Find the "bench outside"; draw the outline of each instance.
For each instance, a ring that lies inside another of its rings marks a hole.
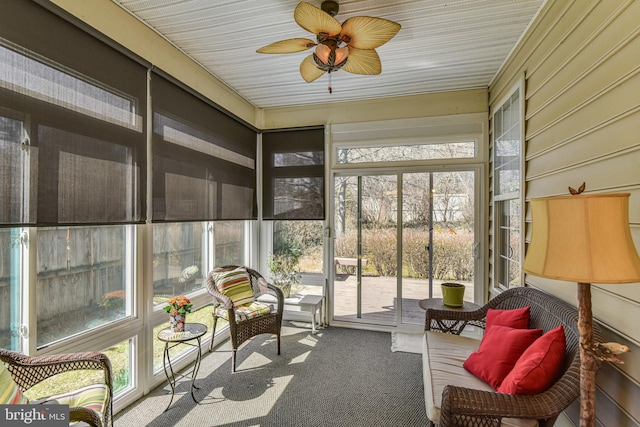
[[[338,272],[339,267],[341,273],[345,273],[351,275],[355,274],[358,263],[358,258],[339,257],[335,257],[334,260],[336,272]],[[361,257],[361,267],[364,268],[367,264],[367,259]]]
[[[336,257],[334,259],[336,266],[357,266],[357,258]],[[363,258],[361,259],[362,263],[362,267],[365,267],[367,263],[367,259]]]

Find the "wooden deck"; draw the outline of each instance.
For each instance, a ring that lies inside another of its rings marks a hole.
[[[359,318],[357,311],[357,276],[347,274],[337,274],[333,289],[333,320],[339,321],[377,324],[382,325],[396,325],[398,304],[397,293],[397,279],[393,277],[382,277],[362,276],[362,306]],[[403,281],[402,310],[402,324],[424,325],[425,311],[419,307],[418,302],[423,299],[429,298],[429,281],[425,279],[405,279]],[[441,298],[441,280],[433,280],[433,298]],[[473,283],[466,283],[465,301],[473,301]],[[316,293],[316,287],[305,287],[302,293]],[[318,286],[317,291],[321,291]]]
[[[361,318],[357,317],[357,278],[353,275],[337,275],[334,285],[334,302],[333,319],[343,321],[365,321],[369,323],[388,325],[393,325],[397,323],[398,300],[397,295],[397,279],[393,277],[362,277],[362,297]],[[419,307],[418,302],[423,299],[429,298],[429,281],[425,279],[408,279],[404,278],[402,286],[402,323],[423,325],[424,321],[425,311]],[[433,298],[441,298],[440,281],[433,281]],[[470,289],[464,295],[472,301],[473,293],[472,285],[469,285]]]

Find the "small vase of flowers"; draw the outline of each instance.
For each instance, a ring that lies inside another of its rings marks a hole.
[[[169,304],[163,308],[170,316],[170,326],[174,332],[183,332],[185,328],[186,318],[186,314],[191,312],[192,303],[191,303],[190,299],[183,295],[170,298],[167,302]]]

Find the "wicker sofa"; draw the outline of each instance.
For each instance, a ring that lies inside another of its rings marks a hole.
[[[427,309],[425,329],[423,340],[423,372],[427,415],[431,423],[441,427],[458,426],[504,426],[515,427],[552,426],[560,413],[580,396],[580,383],[579,333],[577,326],[577,309],[553,296],[532,288],[519,287],[508,290],[489,301],[486,305],[474,311],[468,312],[449,310]],[[488,309],[514,309],[530,306],[530,328],[541,328],[545,333],[560,325],[564,328],[566,343],[564,362],[559,379],[547,390],[538,394],[530,395],[503,394],[497,392],[490,386],[466,371],[462,365],[469,355],[478,349],[480,339],[458,335],[467,325],[484,329]],[[601,330],[594,324],[594,339],[602,342]]]

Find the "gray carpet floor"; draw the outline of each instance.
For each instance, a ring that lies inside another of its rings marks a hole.
[[[207,426],[247,427],[252,426],[273,427],[304,426],[396,426],[400,427],[423,426],[427,425],[422,382],[421,355],[391,351],[391,337],[389,333],[330,327],[321,330],[314,336],[309,329],[284,322],[280,357],[276,353],[275,337],[264,335],[252,339],[240,347],[237,358],[237,373],[231,374],[231,355],[229,342],[204,355],[196,383],[201,388],[195,392],[199,405],[193,401],[189,392],[190,381],[185,379],[178,384],[173,404],[168,411],[163,412],[170,398],[168,385],[164,384],[116,416],[115,427]]]

